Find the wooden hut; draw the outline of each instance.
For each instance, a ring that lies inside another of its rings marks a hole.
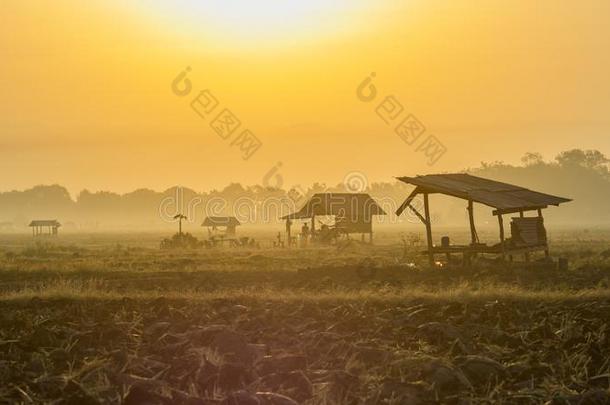
[[[62,225],[56,220],[32,220],[29,225],[32,229],[33,235],[34,237],[39,236],[58,236],[58,229]]]
[[[226,216],[214,216],[210,217],[207,217],[201,225],[208,228],[211,233],[219,232],[226,236],[234,236],[236,233],[236,227],[242,224],[234,217]]]
[[[353,233],[368,234],[371,244],[373,239],[372,218],[375,215],[386,215],[382,208],[367,194],[363,193],[319,193],[314,195],[300,210],[280,218],[286,221],[287,238],[291,242],[291,225],[293,219],[307,220],[311,220],[311,234],[315,236],[316,232],[315,220],[316,216],[334,216],[335,228],[339,233],[348,235]]]
[[[530,190],[522,187],[465,174],[440,174],[411,177],[398,177],[402,181],[416,187],[396,211],[396,215],[401,215],[405,209],[409,209],[425,224],[427,239],[427,252],[430,263],[434,264],[436,254],[444,254],[448,257],[453,253],[463,253],[464,263],[469,263],[471,256],[480,253],[500,254],[504,260],[507,256],[512,260],[512,255],[523,253],[527,262],[529,258],[529,253],[533,251],[544,251],[548,258],[549,252],[542,211],[550,205],[556,206],[572,200]],[[467,245],[452,245],[446,237],[439,246],[435,246],[432,239],[432,228],[428,195],[436,193],[451,196],[467,201],[471,238],[471,243]],[[490,246],[479,241],[474,220],[474,203],[479,203],[493,208],[492,214],[498,218],[500,243]],[[411,204],[414,198],[423,194],[424,214],[418,212]],[[503,215],[519,214],[515,217],[511,217],[510,228],[510,237],[506,238]],[[525,212],[535,212],[536,216],[526,216]]]

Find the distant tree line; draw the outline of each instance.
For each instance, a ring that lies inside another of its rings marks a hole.
[[[562,208],[548,210],[548,215],[551,220],[565,224],[600,225],[604,226],[610,225],[610,161],[602,152],[595,150],[574,149],[559,153],[553,161],[545,161],[539,153],[527,153],[521,158],[522,164],[518,166],[509,165],[501,162],[487,163],[482,163],[481,167],[470,170],[473,174],[522,185],[535,190],[570,198],[575,200],[560,207]]]
[[[240,210],[243,218],[248,210],[258,210],[258,215],[250,217],[251,222],[261,222],[265,219],[275,220],[286,211],[301,206],[313,193],[325,191],[346,191],[342,184],[329,187],[320,183],[296,190],[284,190],[257,185],[249,186],[233,183],[220,190],[200,192],[187,188],[176,187],[160,192],[142,188],[126,194],[120,194],[107,191],[93,192],[84,189],[73,199],[65,188],[59,185],[41,185],[22,191],[0,192],[0,221],[5,230],[12,228],[21,230],[31,219],[59,219],[65,228],[84,229],[136,228],[151,229],[171,225],[167,217],[180,212],[190,216],[189,221],[198,225],[206,215],[233,215]],[[556,223],[576,225],[610,225],[610,161],[601,151],[575,149],[560,153],[552,161],[545,161],[539,153],[525,153],[521,165],[512,165],[501,162],[483,163],[479,166],[464,171],[475,175],[512,183],[547,193],[568,197],[575,200],[557,209],[548,211],[548,220]],[[384,200],[386,209],[391,207],[388,201],[402,202],[410,190],[406,184],[396,181],[369,184],[366,191],[377,199]],[[465,213],[462,201],[444,199],[442,204],[433,205],[433,213],[440,222],[450,225],[462,222]],[[259,213],[264,210],[266,219]]]

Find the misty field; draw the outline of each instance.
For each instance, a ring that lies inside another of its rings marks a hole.
[[[274,249],[264,243],[260,249],[159,250],[160,234],[68,235],[35,242],[30,236],[0,235],[0,403],[253,404],[330,404],[523,403],[582,404],[610,402],[610,233],[601,231],[579,232],[567,230],[553,235],[552,255],[569,259],[568,271],[544,262],[507,266],[489,259],[465,270],[456,264],[428,269],[416,240],[402,244],[399,235],[380,235],[376,247],[354,242],[332,247],[300,249]]]

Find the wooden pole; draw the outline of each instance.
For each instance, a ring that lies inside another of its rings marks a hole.
[[[502,254],[502,259],[505,260],[506,253],[505,248],[505,240],[504,229],[503,218],[501,214],[498,214],[499,228],[500,234],[500,238]]]
[[[290,218],[287,218],[286,221],[286,228],[287,238],[288,248],[292,247],[291,246],[291,223]]]
[[[468,200],[468,206],[467,208],[469,216],[469,220],[471,236],[471,245],[474,247],[479,241],[478,236],[475,225],[474,216],[474,206],[472,200]],[[464,252],[463,257],[463,264],[467,266],[471,265],[471,255],[476,257],[476,253],[468,252]]]
[[[434,260],[433,245],[431,225],[429,205],[429,197],[428,193],[424,193],[424,205],[426,225],[427,244],[428,248],[428,252],[429,262],[432,267],[434,264]]]
[[[550,254],[548,246],[548,240],[545,234],[545,248],[544,253],[545,251],[545,257],[548,259],[550,256]],[[542,209],[538,209],[538,216],[541,220],[541,223],[544,230],[544,219],[542,213]]]
[[[478,238],[476,228],[475,229],[474,214],[473,201],[469,199],[468,204],[468,209],[470,226],[471,236],[471,244],[473,245],[477,243],[478,243]]]

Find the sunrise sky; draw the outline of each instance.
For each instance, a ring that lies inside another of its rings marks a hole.
[[[24,189],[37,184],[62,184],[75,194],[83,188],[124,192],[143,187],[159,190],[178,184],[201,190],[223,187],[230,182],[260,183],[267,172],[279,162],[285,185],[319,182],[339,183],[349,171],[363,171],[371,182],[392,180],[392,176],[458,170],[499,159],[515,164],[526,151],[537,151],[550,158],[560,151],[576,147],[610,152],[610,4],[607,0],[565,1],[347,0],[325,1],[152,0],[148,1],[4,0],[0,5],[0,190]],[[447,151],[431,168],[425,155],[401,140],[375,112],[377,104],[391,94],[414,115],[445,145]],[[219,109],[229,108],[247,128],[259,138],[263,146],[246,162],[238,149],[211,129],[211,118],[201,119],[189,106],[194,97],[206,88],[219,100]],[[356,88],[372,71],[378,99],[366,104],[356,96]],[[182,98],[172,92],[172,80],[189,65],[192,93]]]

